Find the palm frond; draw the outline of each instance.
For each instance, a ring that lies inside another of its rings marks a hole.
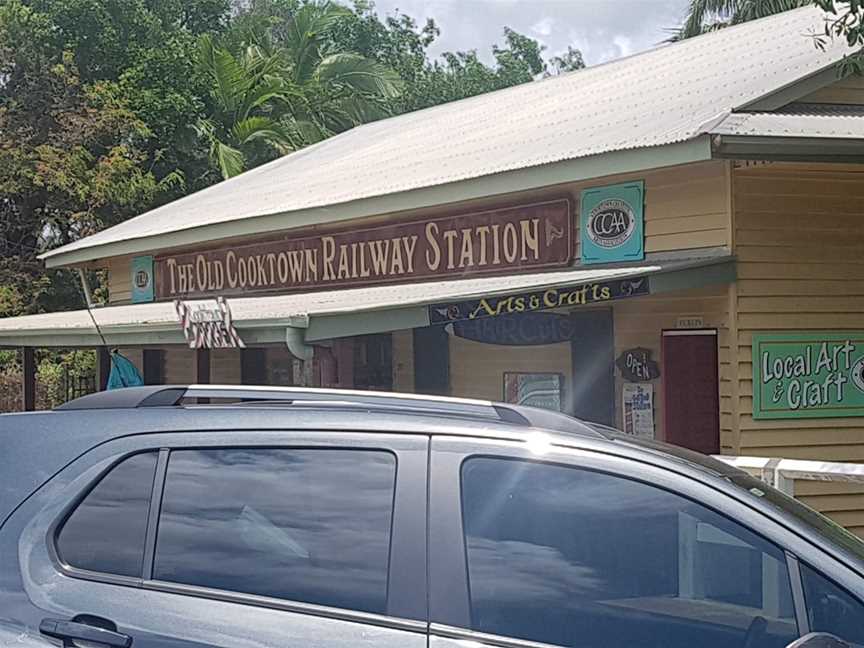
[[[320,48],[324,37],[334,28],[338,21],[349,14],[349,9],[327,1],[317,1],[305,4],[295,13],[286,33],[286,48],[290,54],[293,67],[293,78],[299,83],[309,79],[321,57]]]
[[[295,147],[295,140],[294,133],[286,125],[268,117],[260,116],[253,116],[236,123],[232,129],[232,136],[237,143],[244,145],[260,140],[264,141],[282,153],[291,152]]]
[[[242,152],[216,139],[212,141],[211,156],[220,170],[224,179],[227,179],[240,174],[245,170],[246,158]]]
[[[320,62],[316,69],[315,74],[318,81],[324,84],[331,83],[340,84],[348,87],[357,92],[377,95],[386,98],[393,98],[398,97],[402,90],[403,84],[398,75],[391,69],[377,62],[353,53],[339,53],[327,57]]]

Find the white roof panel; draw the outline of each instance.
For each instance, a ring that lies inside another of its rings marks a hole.
[[[864,138],[864,115],[846,114],[793,114],[761,112],[758,113],[737,113],[729,116],[711,130],[712,134],[742,136],[813,138],[824,138],[855,139]]]
[[[286,214],[284,227],[291,227],[291,212],[335,205],[620,150],[665,145],[694,138],[731,111],[788,86],[837,62],[849,51],[842,38],[819,51],[807,34],[822,33],[824,14],[810,7],[747,23],[587,69],[364,125],[50,252],[45,257],[137,239],[262,216]],[[100,258],[97,249],[86,258]]]

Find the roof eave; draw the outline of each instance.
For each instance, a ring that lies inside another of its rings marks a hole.
[[[293,228],[406,211],[545,187],[607,176],[710,160],[712,156],[710,138],[705,134],[695,138],[667,145],[623,150],[520,169],[456,182],[337,204],[248,218],[64,251],[62,247],[39,256],[49,268],[75,266],[111,257],[144,253],[156,250],[190,246],[223,239],[259,235],[287,229],[286,222]]]
[[[766,136],[758,135],[715,135],[713,141],[714,155],[718,158],[729,158],[733,159],[799,162],[858,163],[864,162],[864,139],[852,138],[792,136],[790,137]]]

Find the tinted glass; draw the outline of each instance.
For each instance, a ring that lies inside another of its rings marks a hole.
[[[736,523],[692,501],[650,485],[600,473],[547,464],[480,458],[467,461],[463,469],[463,503],[473,628],[483,632],[578,648],[694,648],[783,648],[797,636],[784,553]]]
[[[62,560],[71,566],[88,570],[133,577],[141,577],[148,513],[155,472],[157,453],[137,454],[121,462],[108,472],[73,511],[60,530],[57,542],[57,550]]]
[[[390,453],[373,451],[258,449],[221,449],[172,452],[169,462],[155,556],[154,578],[168,581],[383,614],[386,610],[387,577],[396,462]]]
[[[807,609],[811,632],[828,632],[856,645],[864,645],[864,604],[846,591],[803,563],[801,569]]]

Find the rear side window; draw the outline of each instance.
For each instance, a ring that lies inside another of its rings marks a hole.
[[[72,567],[98,572],[133,577],[141,577],[148,516],[158,453],[151,452],[132,456],[119,463],[104,476],[73,511],[59,530],[56,547],[62,561]]]
[[[154,579],[375,613],[386,613],[389,554],[396,467],[395,457],[388,452],[327,449],[217,449],[173,451],[169,460],[155,554]]]

